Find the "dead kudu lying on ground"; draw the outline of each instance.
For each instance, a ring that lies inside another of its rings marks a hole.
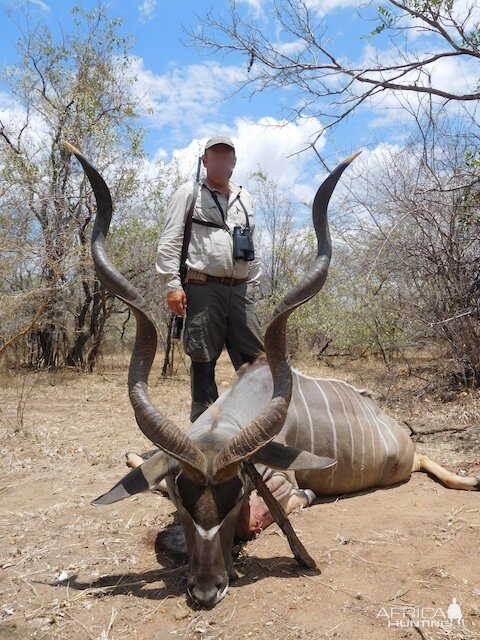
[[[180,515],[189,556],[188,592],[198,604],[209,607],[222,600],[235,573],[232,566],[232,550],[235,533],[245,538],[268,525],[274,517],[286,531],[297,559],[311,567],[312,561],[287,527],[279,502],[287,514],[294,509],[309,505],[315,496],[351,493],[371,487],[387,486],[407,480],[413,471],[427,471],[438,477],[446,486],[456,489],[480,489],[480,478],[461,477],[449,472],[424,456],[415,453],[412,441],[398,423],[383,413],[368,395],[341,381],[308,377],[290,369],[286,359],[286,323],[291,313],[318,293],[326,279],[331,253],[326,207],[342,173],[356,155],[349,157],[332,172],[319,188],[313,203],[313,223],[318,243],[317,256],[311,268],[277,306],[265,335],[266,358],[244,369],[235,385],[222,396],[185,432],[162,414],[152,403],[148,394],[147,380],[156,351],[157,335],[154,322],[142,297],[109,261],[104,245],[111,219],[112,205],[109,190],[100,175],[76,149],[66,143],[67,147],[80,161],[93,187],[98,209],[92,237],[92,254],[98,275],[105,288],[125,302],[136,316],[136,337],[128,375],[129,394],[138,425],[147,438],[158,448],[146,461],[132,453],[128,459],[133,470],[108,492],[94,501],[95,505],[110,504],[139,492],[165,486]],[[250,499],[255,486],[266,499],[267,507],[259,498]],[[265,482],[271,492],[265,492]]]

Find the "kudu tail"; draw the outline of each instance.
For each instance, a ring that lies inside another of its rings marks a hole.
[[[415,453],[412,472],[419,471],[429,473],[438,479],[448,488],[460,490],[480,490],[480,476],[461,476],[449,471],[423,454]]]

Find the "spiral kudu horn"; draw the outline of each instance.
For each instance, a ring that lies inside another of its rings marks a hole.
[[[135,341],[129,368],[128,383],[130,401],[134,410],[136,420],[141,430],[150,441],[180,462],[201,478],[205,478],[206,462],[203,454],[177,425],[163,415],[151,402],[148,392],[148,378],[155,355],[157,342],[157,331],[145,301],[135,288],[116,268],[109,259],[104,246],[112,216],[112,199],[106,183],[98,172],[76,148],[67,142],[62,142],[66,149],[76,156],[83,168],[93,189],[97,205],[97,212],[91,240],[91,251],[97,274],[104,287],[111,293],[126,303],[135,315],[136,323]]]
[[[317,240],[317,256],[311,268],[301,277],[299,281],[284,297],[274,310],[273,317],[266,331],[265,338],[266,356],[273,376],[273,392],[271,401],[264,411],[244,427],[217,456],[215,460],[213,480],[219,481],[233,473],[239,463],[253,454],[274,438],[279,433],[285,421],[292,390],[292,376],[286,353],[286,327],[289,315],[297,308],[309,300],[320,291],[326,279],[331,257],[331,245],[328,225],[327,208],[334,189],[344,170],[361,152],[357,152],[348,157],[332,171],[319,188],[315,196],[312,209],[313,224]]]

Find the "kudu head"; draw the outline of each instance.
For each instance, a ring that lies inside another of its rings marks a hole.
[[[161,480],[165,479],[182,521],[189,555],[188,591],[192,598],[202,606],[211,607],[221,600],[226,593],[232,574],[232,549],[235,530],[242,504],[253,488],[245,469],[245,463],[260,463],[276,469],[320,469],[337,464],[334,460],[317,456],[273,441],[285,422],[292,391],[291,370],[286,358],[286,326],[289,315],[316,294],[324,284],[330,262],[331,248],[327,218],[327,207],[332,193],[342,173],[357,154],[350,156],[330,174],[317,191],[313,205],[313,222],[318,243],[317,256],[312,266],[278,304],[265,334],[265,349],[273,380],[273,392],[271,400],[261,413],[249,422],[241,425],[234,436],[230,430],[222,428],[221,416],[212,415],[212,423],[204,429],[194,429],[195,436],[190,437],[156,408],[149,398],[147,381],[156,351],[157,331],[147,305],[135,288],[119,273],[106,254],[105,243],[112,215],[112,203],[109,190],[101,176],[74,146],[64,143],[67,149],[77,157],[84,169],[93,189],[97,204],[97,212],[92,237],[92,255],[98,276],[105,288],[128,305],[136,317],[136,336],[129,369],[128,383],[130,399],[140,430],[160,450],[127,475],[109,491],[94,501],[94,505],[110,504],[139,492],[155,488]]]

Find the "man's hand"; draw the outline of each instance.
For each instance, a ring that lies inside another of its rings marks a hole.
[[[187,301],[185,291],[182,289],[177,289],[179,290],[172,291],[167,294],[167,303],[170,310],[176,315],[181,317],[185,315]]]

